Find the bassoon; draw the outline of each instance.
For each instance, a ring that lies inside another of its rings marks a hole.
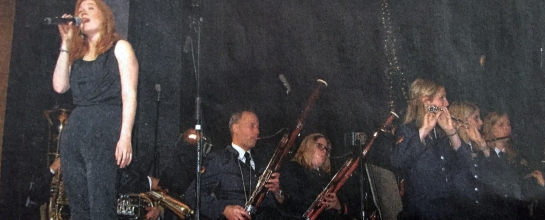
[[[266,168],[258,180],[256,187],[251,196],[245,205],[245,210],[250,214],[255,214],[259,205],[263,200],[268,190],[265,185],[270,179],[272,174],[280,169],[281,163],[291,147],[292,147],[304,124],[304,121],[308,114],[313,104],[317,98],[319,94],[321,89],[327,86],[327,83],[321,79],[317,79],[318,85],[313,92],[309,99],[305,108],[301,115],[298,119],[297,124],[293,131],[289,135],[287,134],[284,135],[275,151]]]
[[[307,220],[315,220],[319,215],[326,207],[323,203],[324,199],[328,194],[333,193],[337,193],[358,166],[361,158],[365,158],[370,149],[378,135],[380,131],[386,132],[388,127],[390,126],[394,119],[399,117],[395,112],[391,111],[390,115],[386,121],[381,128],[373,133],[373,136],[366,145],[362,152],[362,154],[348,160],[345,163],[337,173],[333,176],[331,180],[321,193],[317,197],[312,204],[303,215],[303,218]]]

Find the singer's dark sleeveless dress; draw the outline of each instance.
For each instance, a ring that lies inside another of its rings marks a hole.
[[[69,204],[71,212],[71,219],[116,219],[116,174],[118,167],[115,160],[115,151],[120,132],[122,110],[120,77],[118,63],[114,53],[115,43],[109,50],[99,56],[93,61],[87,61],[80,59],[74,61],[71,67],[70,84],[72,91],[75,108],[72,112],[62,135],[60,144],[61,168],[67,189]]]

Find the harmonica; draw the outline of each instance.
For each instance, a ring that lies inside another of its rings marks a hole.
[[[443,111],[443,109],[433,105],[431,106],[429,106],[428,109],[429,112],[434,112],[432,113],[439,111]],[[469,124],[468,123],[461,120],[451,115],[451,119],[452,119],[460,123],[465,124],[463,125],[467,128]]]

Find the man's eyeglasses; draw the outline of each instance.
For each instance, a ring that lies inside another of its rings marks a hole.
[[[322,144],[323,143],[316,143],[316,147],[321,150],[325,150],[328,154],[329,152],[330,154],[331,148],[327,146]]]

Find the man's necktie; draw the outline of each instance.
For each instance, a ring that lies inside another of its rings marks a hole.
[[[253,169],[251,162],[251,158],[249,153],[247,151],[244,155],[245,159],[245,165]]]

